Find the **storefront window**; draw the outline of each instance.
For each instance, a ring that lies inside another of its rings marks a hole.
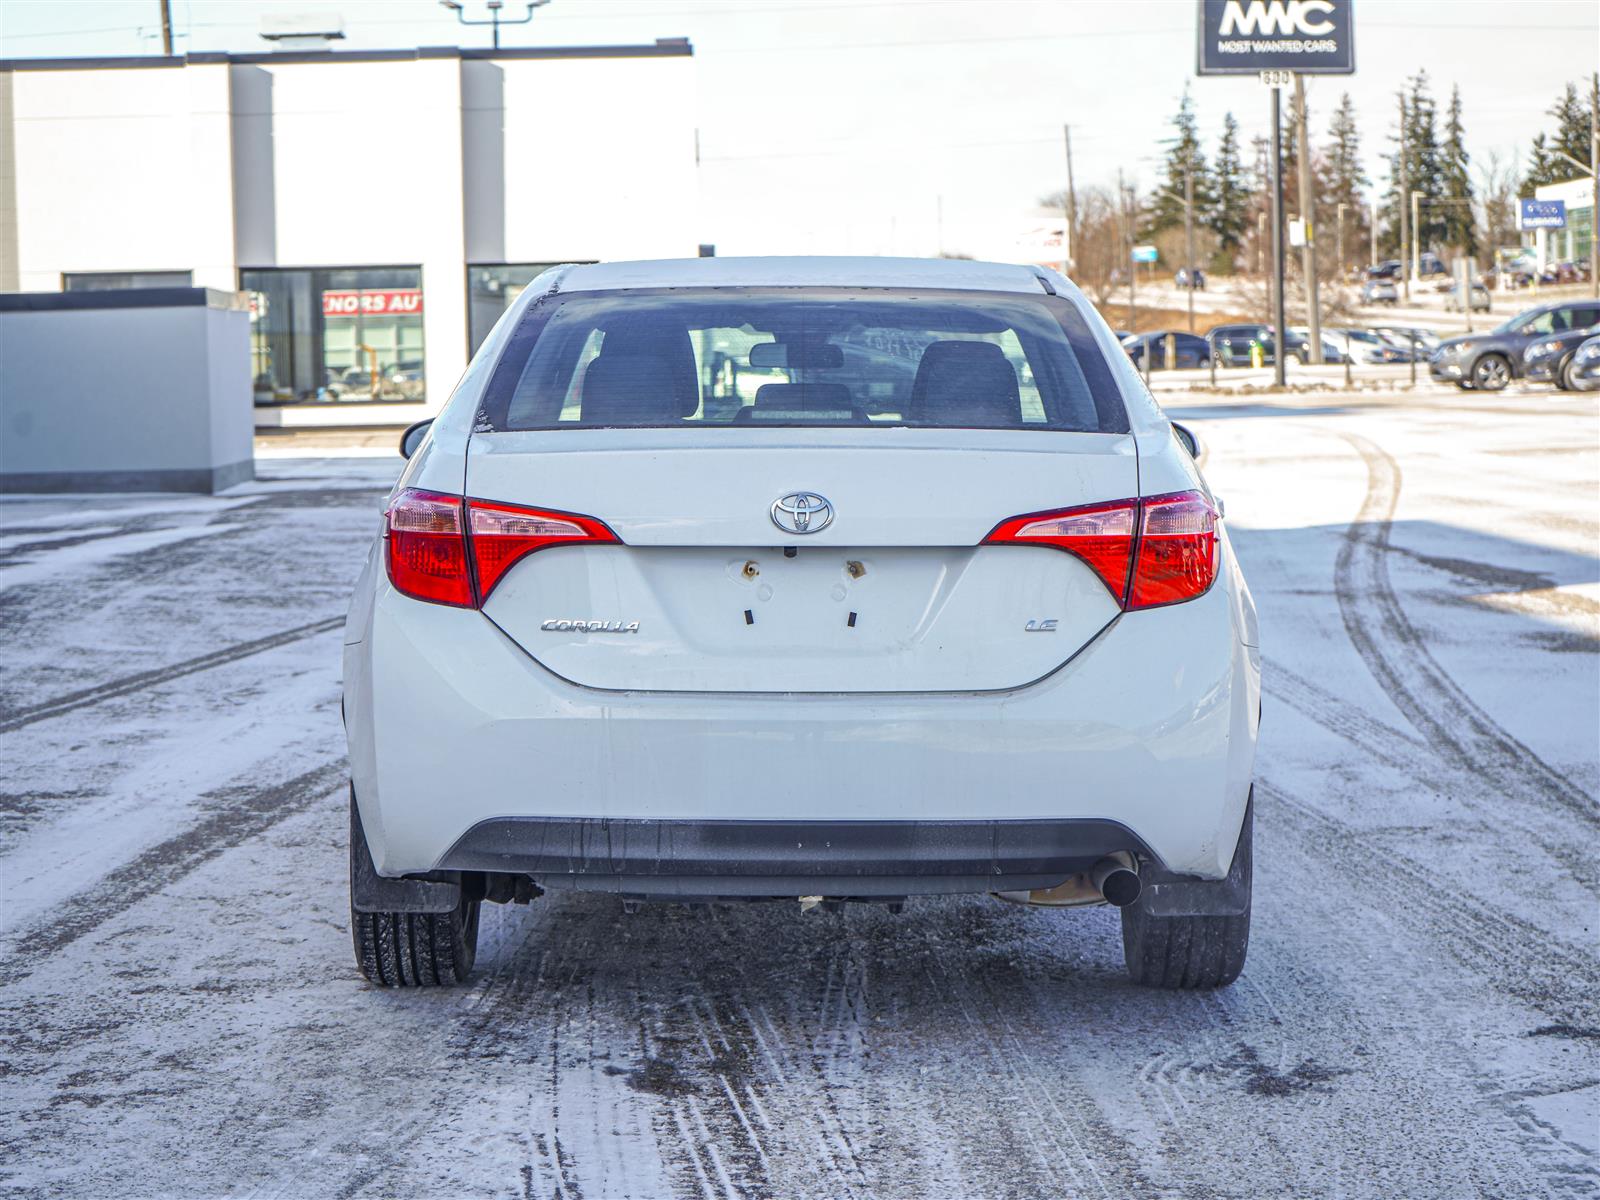
[[[69,273],[63,274],[63,291],[120,290],[142,288],[171,287],[192,287],[192,273],[188,271],[150,271],[146,272],[113,272]]]
[[[257,404],[392,402],[425,400],[423,300],[419,267],[388,267],[326,270],[242,270],[241,287],[249,294],[252,337],[252,369]]]
[[[469,299],[469,352],[475,354],[501,315],[537,275],[557,264],[541,263],[537,264],[506,264],[468,267]]]

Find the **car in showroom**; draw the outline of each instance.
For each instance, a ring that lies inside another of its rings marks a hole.
[[[1600,326],[1587,326],[1538,339],[1528,344],[1523,353],[1522,375],[1531,381],[1552,383],[1560,390],[1574,390],[1575,380],[1573,371],[1576,354],[1583,343],[1600,333]]]
[[[1535,340],[1600,322],[1600,300],[1567,300],[1548,303],[1528,309],[1488,332],[1445,339],[1429,357],[1429,374],[1434,380],[1455,383],[1459,388],[1498,392],[1522,374],[1525,349]]]
[[[406,462],[355,590],[345,631],[344,709],[351,767],[350,891],[355,958],[367,980],[385,987],[458,984],[473,968],[481,905],[574,890],[644,901],[766,900],[812,907],[975,892],[1034,906],[1116,905],[1130,978],[1165,989],[1224,986],[1243,968],[1251,914],[1253,761],[1260,716],[1260,644],[1256,612],[1191,432],[1169,421],[1090,302],[1065,277],[1037,267],[881,258],[710,259],[562,266],[536,278],[493,329],[438,417],[406,431]],[[768,373],[753,395],[728,385],[734,363]]]

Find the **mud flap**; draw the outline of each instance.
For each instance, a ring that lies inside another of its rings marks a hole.
[[[1208,880],[1173,873],[1154,863],[1141,864],[1140,877],[1143,888],[1133,907],[1145,915],[1155,917],[1210,916],[1238,916],[1250,911],[1252,889],[1253,794],[1252,789],[1229,874],[1221,880]]]
[[[382,877],[377,873],[368,847],[352,788],[350,799],[350,888],[352,909],[365,913],[448,913],[457,909],[461,902],[461,886],[459,882]]]

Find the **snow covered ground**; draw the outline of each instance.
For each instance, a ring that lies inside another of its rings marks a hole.
[[[1219,994],[1153,994],[1125,984],[1114,914],[1021,909],[982,898],[914,901],[906,911],[648,907],[634,916],[602,897],[550,896],[524,908],[486,906],[478,975],[459,992],[386,993],[359,982],[347,937],[338,621],[398,459],[263,459],[260,480],[221,497],[14,498],[0,506],[0,1193],[24,1196],[1010,1197],[1057,1196],[1580,1196],[1600,1192],[1600,860],[1600,411],[1594,398],[1527,390],[1486,397],[1441,390],[1406,394],[1163,397],[1198,430],[1261,611],[1269,673],[1257,796],[1255,928],[1245,976]]]

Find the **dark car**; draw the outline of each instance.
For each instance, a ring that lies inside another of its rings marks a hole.
[[[1569,383],[1575,390],[1586,391],[1600,389],[1600,336],[1593,336],[1582,343],[1576,352],[1568,372]]]
[[[1370,266],[1366,269],[1366,277],[1370,280],[1382,279],[1397,281],[1401,278],[1402,265],[1399,259],[1389,260]]]
[[[1149,369],[1186,368],[1204,367],[1209,363],[1211,348],[1206,339],[1192,334],[1172,331],[1159,331],[1137,335],[1124,341],[1124,349],[1135,364],[1143,367],[1146,354],[1150,355]],[[1173,341],[1174,362],[1168,362],[1167,340],[1169,336]]]
[[[1538,382],[1551,382],[1564,391],[1573,389],[1576,381],[1572,373],[1576,352],[1583,343],[1600,332],[1600,326],[1589,326],[1541,337],[1529,343],[1524,350],[1522,373],[1526,379]]]
[[[1252,365],[1252,345],[1260,346],[1263,366],[1274,363],[1275,340],[1271,326],[1257,324],[1215,325],[1205,336],[1218,367],[1247,367]]]
[[[1530,342],[1600,323],[1600,301],[1582,300],[1556,302],[1528,309],[1488,333],[1467,335],[1443,341],[1429,359],[1430,375],[1437,380],[1486,391],[1498,391],[1523,374],[1523,354]]]

